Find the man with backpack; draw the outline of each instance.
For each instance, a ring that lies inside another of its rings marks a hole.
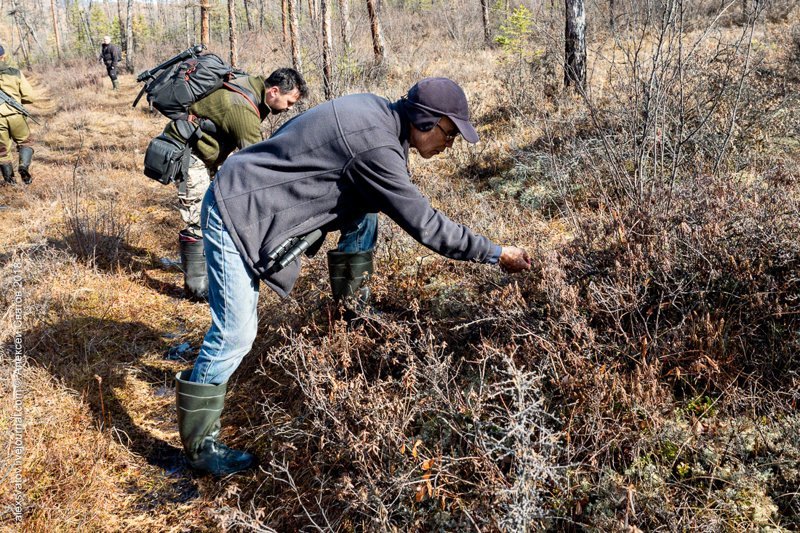
[[[221,88],[189,106],[189,122],[199,127],[201,134],[198,139],[191,141],[191,159],[185,179],[177,182],[179,210],[186,227],[179,232],[179,243],[184,275],[185,292],[191,299],[205,299],[208,286],[200,223],[200,211],[202,200],[212,177],[231,152],[261,141],[261,123],[269,115],[288,111],[299,99],[307,97],[308,89],[305,81],[299,72],[290,68],[282,68],[275,71],[266,79],[260,76],[240,76],[232,78]],[[165,134],[178,138],[184,137],[178,130],[177,122],[173,121],[166,127]]]
[[[466,95],[454,81],[444,78],[425,78],[413,86],[405,97],[393,102],[371,94],[356,94],[330,100],[288,121],[272,137],[233,155],[219,171],[203,200],[202,219],[210,285],[209,300],[212,321],[192,370],[185,370],[175,376],[179,432],[191,468],[221,476],[251,468],[256,462],[254,455],[229,448],[218,441],[228,379],[249,352],[257,335],[259,286],[262,281],[282,297],[288,295],[299,275],[302,252],[312,243],[322,243],[324,232],[339,231],[342,238],[354,233],[370,215],[382,211],[420,243],[448,258],[497,265],[509,274],[530,269],[528,252],[515,246],[501,246],[455,222],[436,209],[411,181],[407,164],[410,147],[426,159],[448,150],[459,135],[472,144],[479,138],[470,121]],[[356,241],[357,252],[328,251],[331,281],[347,295],[357,296],[372,269],[372,250],[375,244],[374,235]]]
[[[5,180],[1,183],[15,184],[12,154],[12,143],[17,145],[19,156],[19,164],[18,169],[24,183],[29,185],[32,180],[30,169],[33,154],[32,139],[24,111],[19,104],[27,104],[32,102],[32,88],[21,71],[8,65],[5,60],[5,49],[0,45],[0,87],[6,98],[13,99],[11,103],[0,103],[0,170]]]
[[[121,60],[121,51],[119,47],[111,43],[111,37],[107,35],[104,36],[99,59],[106,67],[108,75],[112,82],[113,90],[118,90],[117,66]]]

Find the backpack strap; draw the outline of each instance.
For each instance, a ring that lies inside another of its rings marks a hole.
[[[228,82],[223,82],[223,87],[244,97],[247,102],[251,105],[259,118],[261,118],[261,115],[258,106],[255,102],[255,96],[252,92],[245,88],[235,84]]]

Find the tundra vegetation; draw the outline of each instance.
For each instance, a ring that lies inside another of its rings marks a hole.
[[[171,376],[190,365],[210,320],[206,306],[181,299],[182,274],[174,263],[173,237],[179,227],[174,191],[142,176],[143,150],[166,119],[130,105],[139,87],[128,73],[115,93],[95,55],[104,33],[125,44],[129,63],[142,71],[199,39],[203,17],[195,5],[170,2],[52,2],[8,0],[0,37],[13,60],[24,66],[41,99],[30,109],[39,120],[32,185],[0,188],[0,276],[3,472],[0,494],[3,525],[33,531],[333,530],[338,531],[686,531],[800,530],[800,23],[800,8],[790,0],[599,0],[585,3],[585,78],[581,84],[565,76],[565,14],[577,1],[387,0],[380,2],[231,1],[234,38],[229,35],[228,3],[204,1],[209,48],[252,74],[299,62],[314,91],[309,106],[329,95],[368,91],[396,99],[421,76],[449,76],[465,86],[482,141],[473,147],[461,141],[446,155],[427,161],[411,156],[414,179],[438,208],[495,240],[527,247],[535,262],[530,273],[510,276],[487,266],[448,261],[427,251],[382,216],[373,288],[375,313],[353,330],[335,317],[323,255],[307,260],[297,288],[285,301],[262,289],[258,340],[231,382],[223,436],[228,444],[257,453],[262,465],[256,472],[219,480],[192,475],[181,462]],[[23,431],[22,484],[13,485],[14,435]],[[24,365],[15,368],[15,334],[24,344]],[[14,522],[16,497],[22,497],[22,524]],[[266,136],[285,118],[267,119]]]

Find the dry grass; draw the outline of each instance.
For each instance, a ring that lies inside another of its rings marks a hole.
[[[131,75],[121,76],[121,91],[113,93],[101,66],[76,62],[48,74],[30,76],[46,99],[33,109],[41,118],[32,187],[0,190],[0,297],[3,305],[0,428],[11,431],[15,274],[21,274],[25,351],[25,531],[388,530],[791,530],[800,528],[800,465],[798,273],[800,269],[797,116],[800,75],[796,36],[782,17],[783,3],[773,1],[754,27],[752,47],[734,48],[747,22],[734,12],[703,38],[708,14],[695,5],[687,15],[686,44],[700,40],[694,60],[685,64],[684,85],[659,84],[648,109],[655,122],[643,120],[641,73],[656,64],[669,74],[676,63],[651,61],[658,32],[619,31],[616,43],[599,22],[590,46],[592,84],[587,99],[559,92],[560,14],[542,6],[529,40],[535,59],[510,61],[500,49],[480,49],[477,5],[455,3],[440,13],[414,17],[395,9],[385,25],[394,56],[385,72],[371,70],[366,28],[355,30],[356,51],[336,80],[341,91],[369,90],[395,98],[421,75],[449,75],[466,86],[484,141],[474,148],[458,144],[448,157],[412,162],[415,179],[437,208],[494,239],[527,247],[535,258],[532,272],[512,277],[483,266],[450,262],[420,247],[388,220],[383,219],[373,289],[377,314],[349,331],[329,303],[324,253],[308,261],[292,298],[283,301],[262,290],[259,339],[235,376],[223,421],[225,441],[258,453],[261,470],[223,481],[193,476],[180,461],[171,376],[191,362],[165,359],[166,350],[186,341],[196,349],[209,322],[206,307],[181,300],[181,273],[162,259],[176,257],[174,190],[145,180],[139,169],[144,148],[164,120],[129,106],[137,90]],[[242,65],[256,73],[288,61],[288,52],[270,36],[244,40]],[[677,117],[698,133],[675,152],[673,122]],[[750,69],[740,91],[735,69],[748,52]],[[2,483],[0,497],[4,512],[14,499],[12,484]],[[643,42],[639,63],[626,52]],[[320,60],[308,49],[307,66]]]

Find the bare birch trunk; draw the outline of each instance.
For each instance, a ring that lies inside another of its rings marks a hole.
[[[350,32],[349,9],[349,0],[339,0],[339,8],[341,20],[341,30],[343,46],[346,54],[348,54],[351,49],[350,37],[351,31]]]
[[[191,4],[187,3],[184,8],[184,18],[186,41],[186,46],[189,47],[193,45],[193,36],[192,27],[191,14],[193,10]]]
[[[489,27],[489,0],[480,0],[481,6],[482,19],[484,35],[484,40],[487,45],[491,43],[491,39]]]
[[[331,55],[332,47],[332,40],[330,26],[330,9],[329,2],[332,0],[321,0],[322,30],[322,36],[323,44],[322,48],[323,64],[323,80],[325,99],[329,100],[333,98],[332,81],[332,59]]]
[[[576,91],[581,92],[585,91],[586,67],[586,44],[585,39],[586,25],[584,5],[584,0],[566,0],[565,46],[564,83],[567,88],[574,83]]]
[[[295,0],[287,0],[287,7],[290,31],[290,40],[293,68],[299,72],[302,72],[302,64],[298,46],[298,41],[299,37],[297,16],[295,8]]]
[[[230,52],[230,65],[236,68],[238,61],[237,37],[236,34],[236,11],[235,0],[228,0],[229,30]]]
[[[379,66],[384,64],[386,58],[384,42],[378,13],[377,11],[376,0],[367,0],[367,5],[372,36],[375,65]]]
[[[133,18],[133,0],[128,0],[127,4],[126,23],[126,68],[129,73],[133,73],[135,69],[134,62],[133,24],[132,22]]]

